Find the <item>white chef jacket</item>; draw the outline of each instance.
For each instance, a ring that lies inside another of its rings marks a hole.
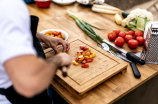
[[[23,0],[0,0],[0,88],[7,88],[11,86],[12,84],[12,83],[9,78],[3,65],[6,61],[14,57],[22,55],[26,55],[31,54],[36,55],[36,52],[34,48],[33,47],[33,41],[30,29],[30,18],[28,10]],[[0,104],[10,104],[10,103],[6,98],[5,96],[1,95],[0,96]]]

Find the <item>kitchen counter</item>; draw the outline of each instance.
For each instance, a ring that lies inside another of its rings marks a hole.
[[[53,28],[65,30],[69,35],[69,37],[68,41],[74,38],[78,38],[82,39],[83,38],[96,45],[97,45],[94,41],[87,36],[76,24],[75,22],[67,13],[68,10],[75,14],[76,15],[81,19],[89,23],[99,27],[102,28],[106,29],[105,31],[101,30],[96,30],[96,31],[102,38],[107,39],[107,33],[116,28],[120,30],[126,32],[130,30],[126,28],[124,28],[116,24],[114,20],[114,15],[112,15],[97,13],[91,11],[91,6],[86,6],[80,5],[76,3],[66,6],[56,5],[58,4],[51,3],[51,4],[50,8],[39,8],[34,4],[27,4],[29,10],[31,15],[35,15],[39,17],[40,21],[39,20],[38,31],[39,32],[46,29],[55,29]],[[130,96],[129,94],[145,84],[150,82],[150,80],[155,78],[155,82],[158,69],[158,65],[149,64],[143,65],[136,64],[141,74],[141,78],[138,79],[134,77],[132,70],[128,62],[127,72],[126,72],[122,74],[121,73],[117,74],[104,82],[86,93],[86,95],[83,99],[79,100],[77,99],[73,96],[63,87],[57,82],[54,79],[52,82],[53,87],[68,103],[73,104],[109,104],[114,103],[119,104],[118,100],[125,99],[130,102],[130,100],[135,100],[126,98],[126,96]],[[123,48],[128,51],[142,51],[142,47],[139,46],[136,50],[132,50],[128,48],[127,44],[126,43],[123,47]],[[50,48],[49,49],[45,49],[44,51],[47,57],[54,55]],[[158,90],[157,89],[149,88],[153,85],[151,81],[151,86],[147,87],[142,87],[145,88],[141,91],[148,91],[148,89],[154,90]],[[119,103],[122,104],[128,104],[126,103]],[[147,95],[145,99],[148,99]],[[131,96],[135,96],[134,94]],[[150,103],[145,103],[148,104]]]

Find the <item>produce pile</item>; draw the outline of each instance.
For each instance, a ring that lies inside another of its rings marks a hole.
[[[108,38],[110,41],[114,41],[114,44],[119,47],[124,47],[122,46],[126,43],[125,42],[127,43],[129,48],[134,49],[138,47],[138,45],[142,46],[144,44],[145,40],[143,36],[143,32],[139,30],[135,31],[135,32],[132,30],[129,31],[125,33],[126,32],[122,32],[118,29],[114,29],[114,30],[108,33]]]
[[[91,51],[91,48],[87,48],[89,47],[82,45],[78,46],[80,47],[80,50],[77,51],[77,55],[76,59],[72,62],[74,65],[78,65],[79,63],[83,64],[80,66],[83,68],[88,68],[89,66],[90,65],[86,63],[93,62],[93,59],[96,55],[96,51],[94,52]]]
[[[56,31],[52,31],[51,30],[47,31],[44,35],[47,35],[48,36],[61,38],[64,40],[65,40],[65,35],[60,32]]]
[[[118,25],[122,25],[124,27],[126,26],[130,29],[134,31],[139,31],[137,30],[143,31],[145,30],[145,26],[149,23],[154,21],[152,13],[144,9],[140,9],[138,8],[134,10],[129,13],[128,13],[124,11],[122,11],[116,14],[115,15],[114,17],[116,22]]]

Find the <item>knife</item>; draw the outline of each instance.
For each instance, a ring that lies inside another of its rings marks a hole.
[[[137,67],[135,62],[131,61],[121,54],[119,53],[117,53],[117,57],[130,63],[130,64],[132,68],[133,73],[136,78],[140,78],[141,76],[141,75]]]
[[[144,65],[145,63],[146,62],[139,57],[135,55],[130,52],[128,52],[125,50],[121,48],[116,46],[112,43],[107,40],[103,40],[103,41],[111,46],[115,49],[116,49],[122,53],[120,54],[122,54],[126,57],[133,62],[140,63],[138,64]]]

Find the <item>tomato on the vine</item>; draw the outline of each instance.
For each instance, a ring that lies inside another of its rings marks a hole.
[[[122,47],[123,46],[125,42],[124,38],[120,37],[117,37],[114,42],[115,45],[119,47]]]
[[[114,41],[117,37],[117,34],[114,32],[109,32],[108,34],[108,38],[110,41]]]
[[[138,47],[138,41],[133,39],[132,39],[128,41],[128,45],[130,49],[131,48],[134,49]]]

